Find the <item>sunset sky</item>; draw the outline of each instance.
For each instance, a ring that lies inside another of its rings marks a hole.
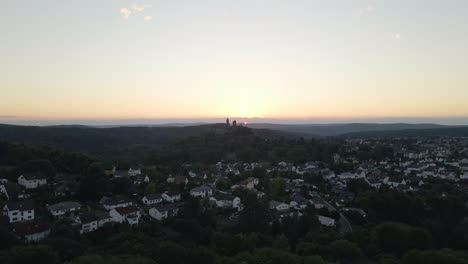
[[[120,0],[12,0],[2,2],[0,56],[0,121],[38,120],[161,119],[186,119],[201,120],[230,116],[290,120],[394,120],[409,118],[417,123],[431,118],[457,120],[468,125],[468,0],[178,0],[142,1]]]

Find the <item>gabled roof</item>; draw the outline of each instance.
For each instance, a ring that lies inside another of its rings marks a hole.
[[[50,206],[47,208],[51,211],[68,210],[76,208],[80,208],[81,206],[81,204],[77,202],[71,201],[67,201],[65,202],[61,202]]]
[[[47,178],[44,174],[40,172],[35,172],[37,173],[25,173],[20,176],[22,176],[27,180],[29,181],[32,180],[46,179]]]
[[[32,200],[28,199],[24,200],[14,201],[8,201],[6,205],[8,207],[9,211],[16,211],[14,210],[26,211],[33,210],[34,208],[34,203]]]
[[[82,224],[90,223],[98,220],[98,218],[95,213],[89,212],[78,215],[80,220]]]
[[[162,198],[161,194],[151,194],[144,196],[149,200],[157,200],[162,199]]]
[[[212,190],[213,189],[209,186],[207,185],[204,185],[196,187],[192,189],[191,188],[191,192],[203,192]]]
[[[116,195],[118,196],[115,196],[103,199],[102,202],[105,205],[111,205],[109,206],[123,204],[131,202],[131,200],[130,199],[126,197],[121,195]]]
[[[125,207],[121,207],[114,209],[121,215],[128,215],[133,214],[137,212],[138,212],[139,209],[135,206],[129,206]]]

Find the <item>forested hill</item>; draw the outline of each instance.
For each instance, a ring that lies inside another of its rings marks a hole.
[[[383,137],[468,137],[468,127],[451,127],[447,128],[443,128],[421,129],[411,129],[388,131],[375,131],[359,132],[343,134],[342,137],[354,137],[358,138]]]
[[[210,125],[205,125],[181,127],[126,127],[104,128],[97,128],[82,126],[55,126],[51,127],[25,126],[0,125],[0,141],[28,144],[38,146],[51,146],[57,148],[85,153],[103,159],[130,159],[134,160],[147,158],[148,154],[159,150],[163,147],[192,137],[202,137],[206,135],[219,135],[227,132],[224,124],[214,124]],[[286,133],[277,133],[273,131],[244,128],[252,135],[268,138],[283,135]]]

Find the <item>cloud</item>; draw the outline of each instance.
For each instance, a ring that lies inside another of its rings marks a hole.
[[[148,22],[152,20],[154,18],[151,16],[145,16],[144,19],[145,22]]]
[[[368,7],[362,8],[357,12],[358,16],[363,16],[373,13],[375,10],[374,6],[370,5],[366,6]]]
[[[128,17],[133,13],[127,8],[121,8],[120,11],[121,16],[126,19],[128,19]]]
[[[145,6],[144,5],[132,4],[131,9],[136,12],[143,12],[145,10]]]
[[[401,34],[397,33],[395,33],[393,37],[394,39],[399,40],[402,38]]]

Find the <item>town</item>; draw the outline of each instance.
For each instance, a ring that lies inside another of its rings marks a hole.
[[[226,229],[247,225],[246,230],[255,226],[255,222],[261,223],[260,229],[251,231],[261,232],[261,228],[281,226],[283,222],[304,217],[314,217],[309,224],[316,222],[320,229],[344,237],[369,222],[378,219],[379,210],[362,193],[399,193],[403,195],[430,194],[442,200],[455,192],[468,196],[468,139],[452,137],[422,138],[350,138],[343,140],[338,151],[332,154],[329,162],[312,160],[301,163],[294,163],[286,160],[275,163],[266,161],[250,162],[220,160],[213,164],[196,164],[184,163],[170,169],[161,164],[137,166],[122,162],[107,168],[88,168],[95,171],[87,178],[82,175],[47,170],[47,164],[32,164],[27,172],[0,179],[0,189],[3,212],[2,226],[25,243],[39,243],[64,226],[83,236],[118,226],[133,228],[149,223],[157,223],[170,226],[183,214],[187,215],[189,210],[198,210],[192,216],[208,211],[216,223]],[[296,246],[294,239],[288,237],[290,246]],[[464,200],[464,211],[468,208],[468,200]],[[30,171],[42,167],[46,170]],[[398,211],[404,208],[389,208]],[[14,168],[2,168],[10,171]],[[95,192],[101,188],[103,192]]]

